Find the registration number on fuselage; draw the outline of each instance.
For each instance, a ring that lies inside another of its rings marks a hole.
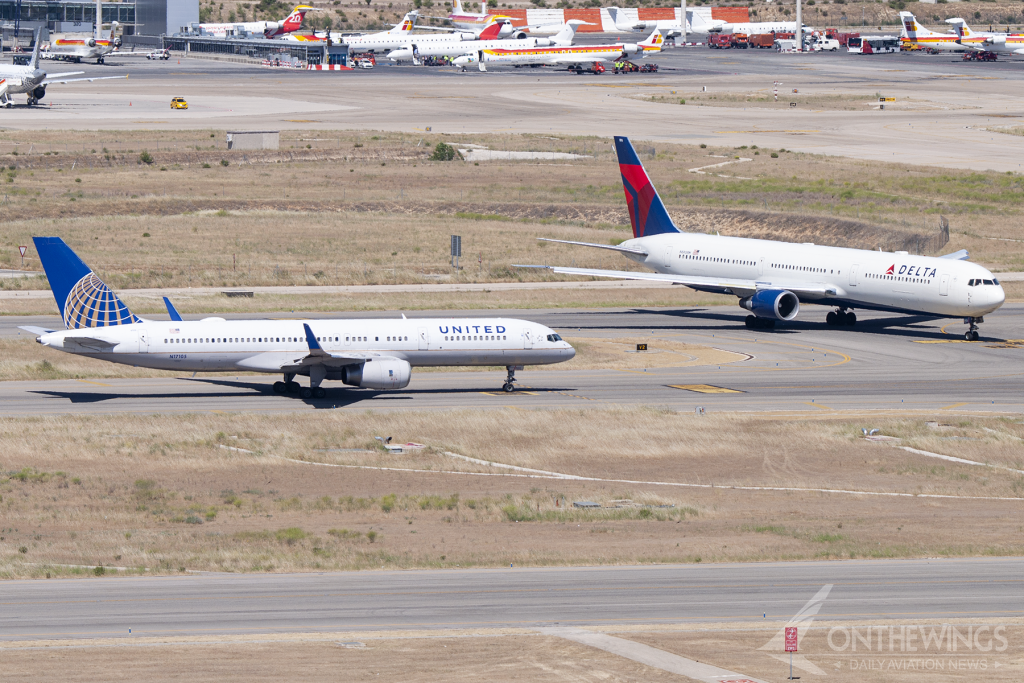
[[[173,360],[176,359],[184,359],[188,356],[185,354],[169,354],[169,358]]]

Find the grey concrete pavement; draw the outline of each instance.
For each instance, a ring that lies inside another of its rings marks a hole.
[[[375,70],[338,73],[271,70],[231,63],[183,59],[165,63],[110,59],[106,65],[81,65],[88,75],[132,74],[130,79],[50,87],[43,107],[29,109],[20,103],[4,113],[4,125],[12,129],[79,128],[111,130],[130,128],[177,129],[185,128],[364,129],[443,133],[483,132],[612,136],[626,133],[639,140],[759,146],[866,159],[973,169],[1020,172],[1024,137],[1000,134],[998,128],[1024,123],[1024,74],[1017,59],[985,64],[964,63],[957,56],[909,54],[863,56],[847,54],[784,55],[765,50],[719,51],[691,48],[669,50],[655,58],[662,68],[658,74],[577,76],[553,69],[493,69],[488,73],[441,68],[381,65]],[[770,97],[774,80],[784,82],[779,108],[696,106],[646,101],[650,95],[683,98],[706,87],[713,92]],[[850,111],[789,107],[786,95],[795,89],[804,94],[861,96]],[[187,97],[189,111],[168,111],[171,93]],[[878,93],[898,98],[885,112],[875,108]]]
[[[331,382],[327,399],[306,401],[272,393],[273,376],[217,376],[116,380],[96,379],[0,383],[0,416],[55,414],[172,413],[207,411],[288,412],[298,410],[423,410],[522,407],[540,408],[654,405],[687,412],[700,405],[714,411],[953,410],[1024,414],[1024,304],[1008,304],[985,320],[979,343],[963,342],[963,322],[863,312],[856,328],[834,328],[824,325],[825,308],[807,307],[798,320],[770,331],[753,331],[743,328],[744,310],[734,307],[664,309],[507,311],[501,313],[546,324],[567,337],[613,338],[647,343],[655,354],[659,339],[698,344],[744,354],[745,360],[723,365],[616,370],[527,369],[518,373],[521,391],[511,395],[499,391],[505,371],[455,372],[414,371],[412,383],[405,391],[386,393],[350,389]],[[0,318],[0,336],[18,334],[18,324],[53,325],[51,318],[4,318]],[[370,318],[393,317],[394,313],[377,312],[355,316]],[[427,317],[435,312],[416,312],[409,317]],[[496,315],[495,310],[461,315]]]
[[[953,619],[1001,620],[1024,616],[1024,561],[1020,558],[977,558],[949,560],[911,560],[577,568],[518,568],[417,571],[377,571],[288,575],[216,575],[0,582],[0,640],[118,637],[165,636],[368,630],[702,623],[730,621],[761,621],[770,627],[789,620],[825,584],[835,584],[817,617],[822,620]]]

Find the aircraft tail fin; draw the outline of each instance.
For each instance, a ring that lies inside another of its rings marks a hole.
[[[637,45],[643,50],[644,54],[661,51],[664,43],[664,36],[662,30],[663,29],[655,28],[647,39]]]
[[[945,20],[952,25],[959,39],[968,38],[974,36],[975,34],[966,23],[964,19],[958,17]]]
[[[419,13],[414,10],[406,14],[403,18],[402,22],[394,26],[388,33],[402,35],[411,32],[415,26],[416,21]]]
[[[903,11],[900,14],[902,28],[901,31],[901,37],[913,40],[918,38],[933,37],[941,36],[942,34],[932,31],[920,25],[916,20],[914,13]]]
[[[660,197],[650,180],[629,139],[625,137],[616,136],[614,140],[634,237],[641,237],[660,234],[681,232],[675,225],[669,216]]]
[[[453,14],[464,14],[464,12],[461,0],[454,0],[453,9]]]
[[[41,29],[37,28],[34,32],[34,45],[31,59],[28,66],[33,69],[38,69],[39,67]]]
[[[575,36],[578,26],[588,23],[581,20],[572,19],[566,22],[560,31],[556,35],[552,37],[552,42],[556,45],[571,45]]]
[[[126,325],[141,322],[113,292],[95,274],[60,237],[33,237],[35,246],[66,328],[73,329]]]
[[[495,40],[500,37],[500,33],[506,21],[505,19],[495,19],[490,22],[481,32],[478,37],[478,40]]]

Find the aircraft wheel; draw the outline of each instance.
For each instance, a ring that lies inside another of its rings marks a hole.
[[[965,339],[968,341],[978,341],[979,335],[977,331],[969,331],[965,333]]]
[[[837,325],[837,315],[835,311],[830,311],[826,317],[826,321],[827,325],[833,326]]]
[[[288,393],[298,393],[300,389],[300,385],[296,382],[292,381],[286,384],[286,389]]]
[[[503,386],[503,390],[507,393],[512,393],[514,390],[514,384],[510,383],[505,383]]]
[[[313,392],[309,387],[304,387],[300,389],[299,394],[302,399],[309,399],[313,397]]]
[[[848,312],[845,316],[845,324],[852,327],[856,324],[857,320],[856,314],[852,312]]]
[[[763,327],[766,329],[774,329],[775,327],[776,321],[771,319],[765,319],[763,322]]]
[[[314,398],[321,399],[325,398],[327,393],[325,389],[321,387],[319,387],[314,390]]]
[[[747,328],[752,329],[756,328],[757,324],[757,318],[752,315],[748,315],[745,319],[744,323]]]
[[[287,389],[286,388],[286,384],[282,381],[278,381],[273,384],[273,389],[275,393],[285,393]]]

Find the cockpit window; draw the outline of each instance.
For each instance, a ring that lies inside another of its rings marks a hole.
[[[562,341],[561,340],[563,339],[557,334],[551,334],[547,335],[547,341],[552,342]]]
[[[993,280],[989,279],[984,279],[983,282],[984,285],[992,285],[994,284]]]
[[[994,278],[992,281],[994,285],[998,285],[1000,284],[998,280]]]

